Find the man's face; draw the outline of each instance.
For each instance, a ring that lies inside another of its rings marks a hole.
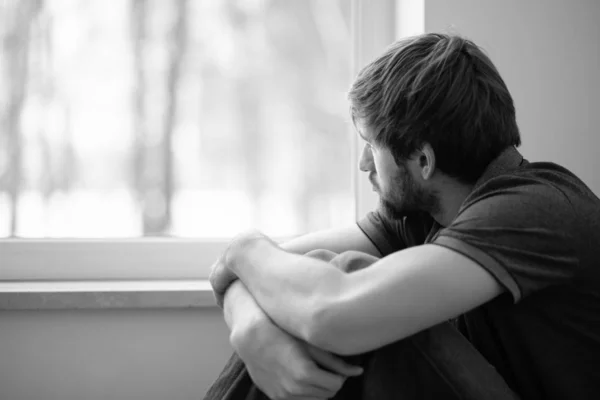
[[[360,136],[367,142],[362,152],[359,166],[360,170],[366,172],[375,192],[379,194],[381,210],[393,219],[399,219],[408,212],[421,210],[430,212],[437,202],[436,196],[418,183],[418,168],[415,160],[408,160],[399,165],[395,161],[389,149],[375,143],[372,131],[358,120],[356,126]]]

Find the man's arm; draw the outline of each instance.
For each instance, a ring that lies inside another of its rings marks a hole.
[[[310,251],[323,249],[324,250],[329,250],[338,254],[346,251],[353,250],[370,254],[381,258],[381,254],[370,240],[356,224],[351,225],[351,226],[320,231],[308,234],[296,238],[279,245],[282,249],[295,254],[305,254]]]
[[[282,328],[316,346],[338,354],[356,354],[375,349],[403,338],[463,313],[488,301],[501,293],[504,289],[493,276],[473,260],[452,250],[436,245],[417,246],[391,254],[363,270],[347,275],[328,263],[308,257],[285,252],[266,239],[253,239],[237,248],[227,265],[243,282],[259,305]]]
[[[304,254],[312,250],[323,249],[339,253],[350,250],[354,250],[380,256],[379,251],[355,223],[353,226],[316,232],[298,237],[280,245],[282,249],[291,253]],[[269,318],[256,302],[245,286],[237,280],[227,290],[223,305],[226,322],[231,332],[235,329],[242,330],[251,327],[253,323],[259,323]]]
[[[304,254],[314,250],[327,250],[337,253],[341,253],[351,250],[358,251],[380,257],[381,253],[364,233],[355,223],[350,226],[319,231],[297,237],[279,245],[280,248],[288,252],[298,254]],[[242,334],[246,331],[252,329],[258,324],[266,322],[273,323],[254,299],[244,284],[240,281],[234,281],[227,290],[223,300],[224,317],[231,334]]]

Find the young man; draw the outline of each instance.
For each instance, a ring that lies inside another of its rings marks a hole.
[[[349,93],[352,117],[359,135],[367,142],[359,164],[381,199],[379,208],[351,227],[312,234],[279,246],[258,232],[238,236],[214,267],[210,278],[219,303],[223,305],[233,344],[256,386],[270,398],[326,398],[334,396],[347,378],[367,373],[336,356],[368,354],[451,320],[479,353],[498,371],[509,387],[525,399],[600,398],[600,200],[572,173],[553,163],[528,163],[515,148],[521,144],[513,102],[506,85],[488,57],[473,42],[457,36],[426,34],[396,43],[360,72]],[[326,249],[339,254],[351,250],[381,258],[356,272],[344,273],[328,259],[302,255],[314,249]]]

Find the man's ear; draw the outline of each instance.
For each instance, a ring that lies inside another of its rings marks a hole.
[[[427,180],[431,179],[435,171],[436,165],[435,153],[429,143],[424,143],[420,151],[419,156],[418,163],[421,176],[423,180]]]

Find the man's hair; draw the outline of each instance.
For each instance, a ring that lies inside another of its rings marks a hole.
[[[360,118],[374,133],[374,141],[391,150],[397,165],[407,159],[425,143],[429,143],[435,152],[437,169],[464,182],[473,183],[479,178],[489,163],[509,146],[519,146],[521,142],[512,98],[503,80],[491,61],[473,41],[454,35],[431,33],[405,39],[392,44],[386,52],[361,70],[348,95],[350,102],[353,122]]]

